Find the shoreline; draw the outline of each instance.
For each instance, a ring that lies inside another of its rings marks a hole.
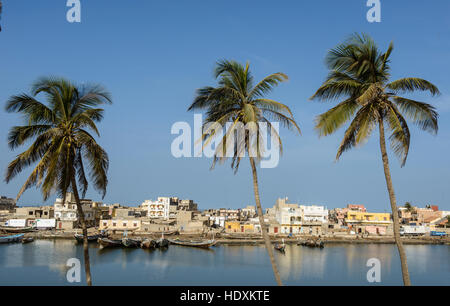
[[[354,237],[350,236],[344,237],[329,237],[325,236],[320,238],[325,244],[395,244],[395,241],[393,237]],[[257,237],[251,237],[240,235],[224,237],[216,237],[217,245],[255,245],[264,244],[264,239]],[[402,237],[401,240],[405,245],[450,245],[450,238],[430,237]],[[74,235],[76,231],[71,232],[64,232],[58,233],[50,232],[37,232],[25,233],[25,237],[31,237],[37,240],[75,240]],[[279,243],[283,241],[287,244],[297,244],[300,240],[317,239],[315,236],[298,236],[293,238],[283,237],[271,237],[271,243]],[[187,240],[194,239],[211,239],[210,234],[206,237],[202,234],[192,235],[194,234],[181,234],[177,235],[165,235],[166,237],[183,239]],[[147,238],[156,239],[162,237],[157,234],[131,234],[127,237],[142,238]],[[120,239],[123,235],[112,235],[111,237]]]

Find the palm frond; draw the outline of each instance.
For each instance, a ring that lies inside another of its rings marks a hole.
[[[386,87],[396,92],[412,92],[416,90],[423,91],[429,91],[433,96],[441,94],[439,90],[435,85],[428,81],[423,79],[417,78],[403,78],[392,82],[386,85]]]
[[[438,132],[438,118],[439,116],[434,106],[426,103],[404,98],[402,97],[396,96],[392,98],[400,111],[413,121],[413,123],[423,130],[435,134]]]

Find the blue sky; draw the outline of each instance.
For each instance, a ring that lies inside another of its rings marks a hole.
[[[392,55],[392,77],[416,76],[430,80],[438,86],[443,95],[434,98],[421,94],[408,96],[437,105],[440,115],[440,130],[438,136],[432,136],[413,127],[410,154],[406,166],[401,169],[397,159],[391,154],[391,171],[399,205],[409,201],[417,205],[435,204],[449,211],[450,151],[450,85],[448,72],[450,68],[450,2],[446,0],[425,1],[413,0],[382,1],[382,23],[367,23],[365,1],[305,1],[227,0],[158,1],[136,0],[131,2],[100,0],[82,0],[82,24],[71,24],[66,21],[65,1],[43,0],[37,1],[5,0],[0,37],[0,99],[2,106],[11,95],[28,91],[32,82],[41,76],[51,75],[62,76],[78,82],[97,82],[109,88],[115,104],[106,107],[105,119],[100,125],[102,136],[98,141],[110,155],[109,188],[104,202],[137,205],[146,199],[172,195],[196,200],[202,209],[209,207],[225,207],[236,208],[254,203],[250,168],[246,162],[235,176],[228,164],[209,171],[211,159],[175,159],[170,152],[172,124],[178,121],[193,122],[193,113],[186,112],[197,88],[215,83],[212,74],[215,61],[223,58],[249,62],[256,78],[280,71],[289,75],[290,81],[276,88],[271,97],[290,106],[304,134],[298,137],[286,130],[281,130],[285,151],[277,169],[259,169],[260,187],[263,207],[271,207],[278,197],[288,196],[291,200],[304,204],[321,204],[331,208],[344,206],[349,203],[362,203],[374,211],[390,211],[376,132],[365,146],[346,153],[337,164],[333,160],[344,131],[320,140],[313,128],[313,119],[334,104],[307,101],[327,75],[323,60],[328,50],[355,32],[365,32],[373,36],[383,50],[393,40],[396,48]],[[9,151],[6,140],[9,127],[22,123],[17,115],[4,113],[3,109],[0,113],[0,168],[2,176],[8,164],[18,152]],[[0,181],[0,194],[15,197],[26,177],[21,175],[8,185]],[[43,204],[39,190],[31,189],[21,197],[20,205]],[[101,196],[90,189],[88,197],[99,200]],[[46,204],[53,204],[54,196]]]

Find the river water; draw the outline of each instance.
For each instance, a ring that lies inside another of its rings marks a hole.
[[[208,250],[176,246],[172,246],[166,251],[157,250],[151,251],[139,249],[109,249],[99,250],[95,243],[90,245],[91,269],[94,285],[257,285],[274,285],[275,283],[269,259],[264,246],[218,246]],[[394,245],[369,244],[363,245],[341,244],[327,244],[324,249],[314,249],[293,245],[286,246],[286,254],[276,253],[276,258],[283,282],[287,285],[375,285],[367,281],[367,273],[371,267],[367,267],[367,261],[371,258],[377,258],[380,262],[380,285],[402,285],[399,257]],[[66,276],[69,269],[66,262],[71,258],[83,258],[82,246],[71,240],[39,240],[29,244],[16,244],[0,245],[0,285],[84,285],[84,273],[82,265],[82,283],[69,283]],[[406,250],[411,278],[413,285],[450,285],[450,245],[406,245]]]

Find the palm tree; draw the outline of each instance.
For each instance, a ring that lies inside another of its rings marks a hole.
[[[219,79],[217,87],[205,87],[198,90],[196,98],[188,110],[206,110],[207,117],[203,125],[202,141],[206,144],[218,135],[213,132],[204,131],[208,124],[217,123],[224,127],[227,122],[231,125],[216,148],[211,169],[213,169],[217,161],[224,163],[229,156],[232,160],[231,167],[237,173],[242,157],[249,152],[249,159],[252,171],[254,193],[262,234],[270,259],[277,284],[281,286],[282,282],[276,265],[270,240],[264,218],[260,200],[256,164],[260,161],[263,154],[261,147],[263,141],[262,132],[258,123],[263,122],[269,127],[271,132],[280,146],[280,152],[282,152],[282,143],[278,133],[269,119],[273,119],[290,129],[296,129],[300,134],[300,130],[294,119],[289,107],[279,102],[265,98],[270,91],[281,82],[289,79],[284,73],[273,73],[254,85],[248,62],[245,66],[234,61],[223,60],[216,63],[215,78]],[[240,124],[244,126],[253,126],[256,138],[247,130],[241,140],[227,141],[227,139],[231,139]],[[233,152],[227,155],[226,152]]]
[[[404,206],[408,212],[412,212],[414,208],[413,207],[410,202],[406,202]]]
[[[329,100],[344,98],[333,108],[317,117],[316,126],[320,136],[326,136],[335,132],[350,119],[351,121],[337,153],[336,160],[340,158],[342,153],[356,146],[364,143],[369,137],[374,128],[378,125],[380,146],[386,182],[390,200],[394,225],[394,234],[401,261],[403,279],[404,285],[410,285],[410,280],[405,252],[400,238],[396,199],[392,183],[385,141],[385,127],[392,132],[390,137],[391,147],[395,154],[400,158],[402,167],[404,166],[408,155],[410,140],[410,131],[404,116],[408,117],[413,123],[423,130],[436,134],[438,130],[438,114],[432,105],[416,101],[399,96],[399,94],[416,90],[428,91],[433,95],[439,94],[438,88],[428,81],[418,78],[404,78],[390,82],[390,62],[389,58],[394,47],[391,42],[386,52],[382,53],[372,38],[365,34],[361,35],[355,34],[346,42],[329,51],[326,62],[330,72],[325,82],[310,99]]]
[[[17,195],[17,201],[26,189],[35,186],[41,189],[45,201],[51,194],[56,192],[65,198],[66,192],[72,191],[76,201],[79,221],[82,227],[84,238],[84,256],[87,285],[92,285],[87,236],[87,229],[78,191],[78,183],[83,198],[88,188],[85,169],[86,165],[95,189],[101,192],[105,197],[108,180],[106,175],[109,164],[108,156],[90,133],[92,132],[99,136],[99,132],[95,124],[103,118],[104,110],[98,107],[103,104],[112,102],[109,93],[99,86],[95,85],[78,87],[65,79],[43,78],[34,83],[31,91],[32,95],[24,94],[12,96],[6,104],[6,111],[19,113],[25,117],[25,125],[11,127],[9,134],[9,148],[13,150],[29,141],[33,141],[27,150],[20,154],[9,164],[4,181],[8,183],[26,167],[38,163]],[[42,93],[46,99],[47,103],[38,102],[36,96]]]
[[[2,1],[0,1],[0,19],[1,21],[2,9]],[[0,33],[2,29],[1,28],[1,24],[0,27]]]

